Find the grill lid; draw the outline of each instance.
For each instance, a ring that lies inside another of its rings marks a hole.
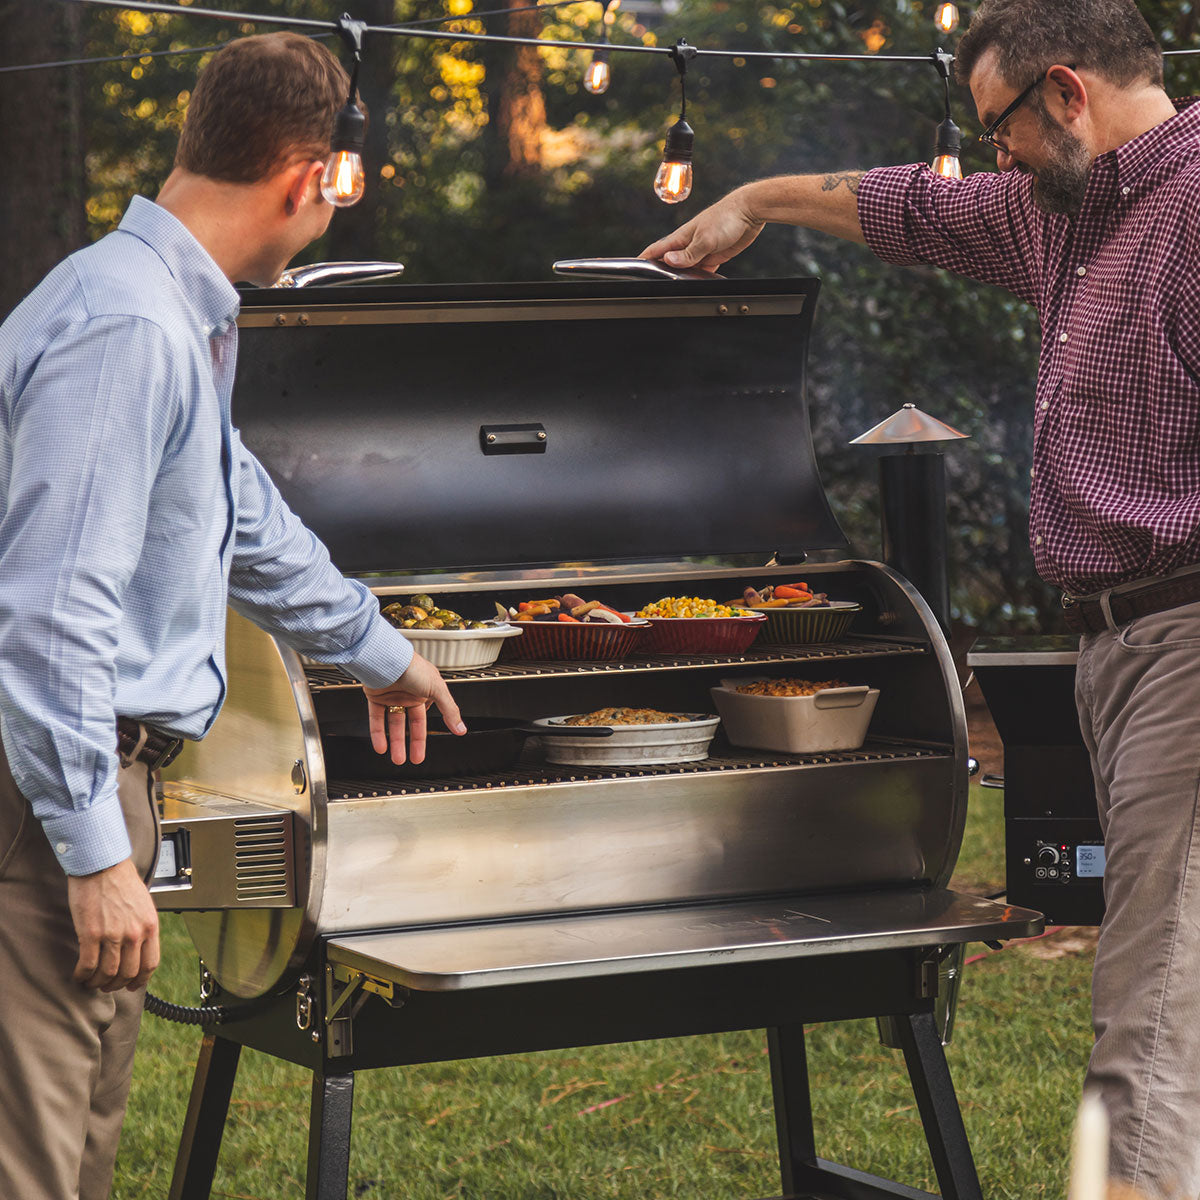
[[[267,290],[244,293],[234,414],[245,444],[261,460],[289,504],[324,541],[340,570],[358,574],[740,555],[790,556],[847,545],[821,487],[813,452],[805,393],[805,361],[818,281],[787,280],[362,287],[307,289],[302,296]]]

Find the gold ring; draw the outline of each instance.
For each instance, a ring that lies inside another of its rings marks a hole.
[[[398,713],[403,711],[403,706],[387,706],[387,712],[390,714]]]

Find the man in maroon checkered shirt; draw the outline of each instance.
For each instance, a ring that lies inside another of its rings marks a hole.
[[[1163,89],[1161,50],[1132,0],[983,0],[956,56],[956,73],[971,90],[1001,173],[945,179],[922,165],[763,180],[738,189],[642,253],[675,265],[714,269],[750,244],[768,220],[806,226],[865,243],[887,262],[932,263],[1007,289],[1038,308],[1043,336],[1035,402],[1030,534],[1038,573],[1062,589],[1069,624],[1082,634],[1076,685],[1082,732],[1090,749],[1106,846],[1105,913],[1093,976],[1094,1047],[1085,1086],[1100,1090],[1112,1119],[1112,1175],[1154,1197],[1195,1199],[1200,1189],[1200,434],[1200,103],[1173,103]]]

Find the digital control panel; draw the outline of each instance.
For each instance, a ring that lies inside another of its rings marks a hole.
[[[1105,849],[1102,842],[1049,842],[1037,840],[1034,855],[1024,861],[1033,868],[1034,883],[1048,885],[1066,885],[1075,880],[1103,879],[1105,864]]]

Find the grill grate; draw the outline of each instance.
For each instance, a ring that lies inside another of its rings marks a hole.
[[[282,815],[239,819],[234,822],[235,835],[234,842],[237,898],[241,901],[254,899],[287,898],[289,890],[289,851],[286,818]]]
[[[783,755],[735,751],[708,758],[699,762],[658,766],[593,768],[551,764],[516,766],[508,770],[485,775],[456,777],[452,779],[396,781],[393,785],[375,780],[330,780],[327,784],[328,798],[332,800],[455,793],[578,782],[592,780],[617,780],[673,775],[691,775],[724,772],[747,772],[769,768],[894,761],[951,757],[950,748],[893,744],[880,741],[867,743],[858,750],[796,755]]]
[[[886,656],[929,654],[928,643],[861,638],[825,644],[752,648],[740,654],[681,655],[632,658],[612,662],[562,661],[526,661],[498,662],[492,666],[451,673],[448,681],[456,685],[479,681],[534,677],[545,678],[676,670],[712,667],[831,661]],[[312,692],[361,686],[337,666],[314,665],[306,667],[306,675]]]

